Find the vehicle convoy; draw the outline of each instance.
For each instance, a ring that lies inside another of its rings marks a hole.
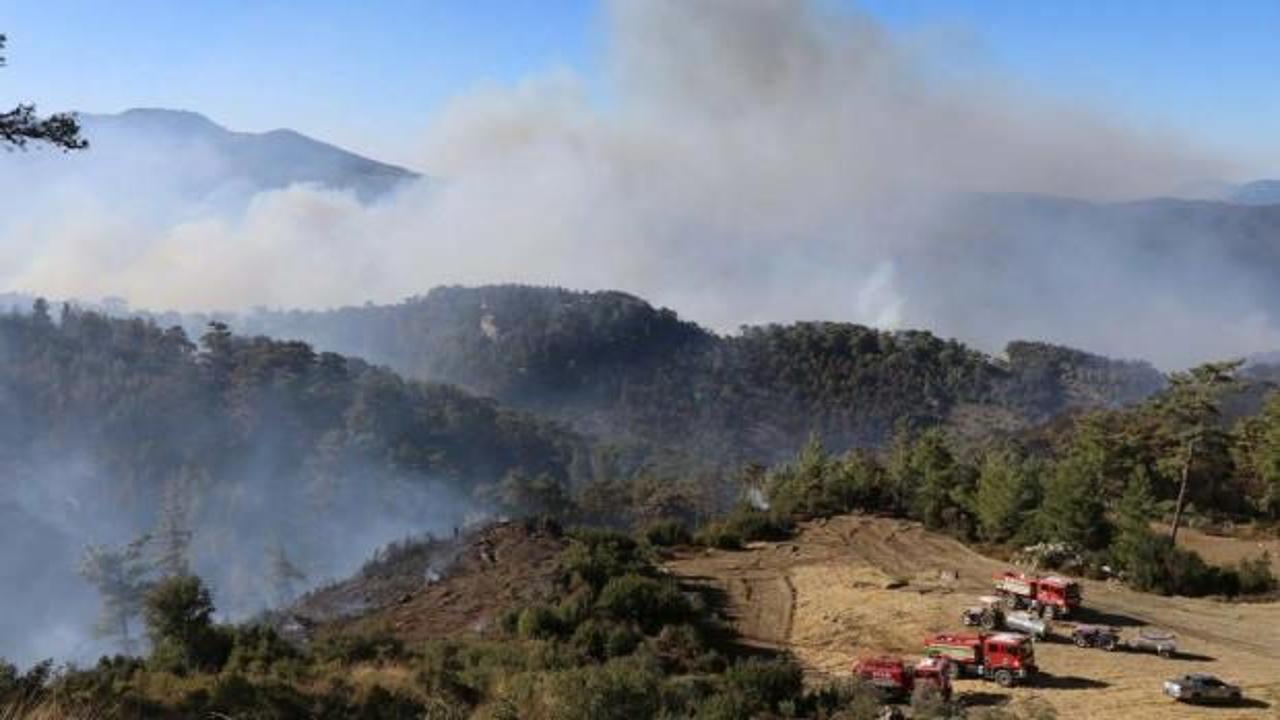
[[[1240,687],[1226,683],[1212,675],[1204,673],[1193,673],[1165,681],[1163,685],[1163,693],[1178,701],[1183,702],[1223,702],[1238,703],[1243,699]]]
[[[880,656],[863,659],[854,665],[854,675],[876,687],[886,699],[901,701],[909,700],[916,691],[928,687],[935,688],[945,700],[949,700],[952,693],[952,673],[950,661],[942,657],[927,657],[912,665],[900,658],[891,656]]]
[[[965,626],[980,626],[987,630],[1006,630],[1018,632],[1028,635],[1038,640],[1045,638],[1049,631],[1048,623],[1026,611],[1006,610],[1001,599],[993,596],[984,596],[979,598],[980,605],[969,607],[962,611],[961,620]]]
[[[950,660],[950,669],[954,676],[970,676],[991,680],[1004,687],[1010,687],[1035,675],[1037,671],[1032,640],[1026,636],[1014,633],[989,633],[935,634],[925,639],[925,655],[931,657],[941,657]]]
[[[1005,572],[995,576],[995,590],[998,595],[1011,605],[1013,609],[1028,609],[1050,620],[1071,615],[1080,608],[1082,597],[1081,587],[1078,582],[1059,576],[1029,576],[1021,573]]]

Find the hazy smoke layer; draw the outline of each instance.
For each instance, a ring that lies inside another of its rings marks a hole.
[[[1053,222],[1054,214],[1031,210],[1010,230],[988,215],[977,219],[957,193],[1018,191],[1111,200],[1153,195],[1226,174],[1231,170],[1170,134],[1128,127],[1009,83],[966,56],[893,38],[869,19],[796,0],[638,0],[613,3],[607,98],[592,100],[580,79],[563,71],[456,99],[433,125],[419,163],[440,180],[419,183],[380,203],[363,204],[350,195],[301,186],[256,194],[242,207],[183,196],[180,167],[208,173],[208,158],[119,152],[104,182],[60,181],[33,188],[28,176],[7,173],[2,183],[8,209],[0,227],[0,288],[78,297],[124,296],[140,307],[191,309],[329,305],[394,300],[438,284],[507,281],[628,289],[721,329],[753,322],[824,318],[927,327],[992,346],[1017,335],[1059,339],[1114,354],[1147,356],[1166,365],[1278,345],[1274,324],[1254,291],[1222,297],[1172,284],[1146,261],[1155,255],[1162,271],[1201,259],[1199,254],[1131,251],[1123,227],[1107,242],[1074,235]],[[1229,281],[1238,261],[1217,255],[1205,287]],[[1134,329],[1166,327],[1176,321],[1184,333]]]

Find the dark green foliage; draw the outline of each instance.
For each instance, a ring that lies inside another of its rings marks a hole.
[[[724,674],[724,693],[734,699],[733,705],[748,712],[740,717],[753,717],[762,713],[776,712],[782,704],[795,699],[803,693],[803,673],[798,664],[788,658],[782,658],[769,660],[753,657],[735,662]]]
[[[692,536],[684,524],[676,520],[660,520],[649,525],[644,532],[645,540],[651,545],[661,547],[670,547],[686,545],[692,542]]]
[[[1037,514],[1037,522],[1041,539],[1052,542],[1062,542],[1088,549],[1100,549],[1106,547],[1110,534],[1110,525],[1106,515],[1106,508],[1094,474],[1085,459],[1078,456],[1067,456],[1053,466],[1046,480],[1042,505]]]
[[[643,571],[649,564],[642,547],[632,538],[624,534],[605,530],[581,529],[571,533],[572,542],[563,558],[563,566],[568,574],[598,591],[610,578]]]
[[[548,639],[556,636],[561,630],[561,624],[555,611],[548,607],[541,605],[527,607],[520,613],[517,623],[517,631],[520,637],[526,639]]]
[[[649,633],[654,633],[664,625],[677,624],[691,620],[694,609],[672,580],[658,579],[630,573],[610,579],[601,590],[597,603],[598,609],[607,616],[617,621],[635,623]]]
[[[405,651],[403,641],[386,631],[373,631],[366,633],[345,633],[334,635],[323,635],[312,643],[311,649],[314,656],[322,662],[334,662],[345,665],[364,662],[389,660],[402,657]]]
[[[37,117],[35,105],[23,104],[12,110],[0,114],[0,145],[6,149],[25,147],[28,142],[44,142],[65,150],[78,150],[88,147],[88,142],[80,136],[79,124],[73,115],[63,113],[44,118]],[[7,40],[5,34],[0,34],[0,66],[5,65],[6,59],[3,53]]]
[[[144,619],[152,645],[151,661],[156,667],[178,673],[196,670],[217,671],[226,663],[234,641],[230,631],[212,626],[214,608],[209,591],[198,577],[190,575],[177,575],[159,581],[146,594],[143,611]]]
[[[307,339],[316,344],[369,358],[416,378],[455,383],[479,393],[570,422],[614,438],[637,439],[659,447],[676,448],[717,465],[756,460],[773,462],[814,432],[834,447],[872,446],[884,442],[900,420],[922,427],[946,420],[957,404],[992,403],[1031,423],[1075,406],[1109,407],[1137,400],[1164,384],[1160,374],[1147,364],[1116,362],[1077,351],[1036,343],[1011,343],[1006,362],[921,331],[886,332],[848,323],[803,323],[744,328],[733,336],[718,336],[626,294],[614,292],[584,293],[560,289],[506,285],[475,288],[440,288],[396,306],[351,307],[325,313],[261,313],[248,318],[254,332]]]
[[[230,672],[241,672],[257,675],[274,674],[289,674],[300,665],[302,654],[297,647],[280,636],[274,628],[264,625],[249,624],[235,627],[232,633],[232,645],[226,668]]]
[[[980,534],[983,539],[994,542],[1002,542],[1011,539],[1022,531],[1028,515],[1036,500],[1039,467],[1034,463],[1007,449],[999,449],[986,453],[979,470],[974,502],[974,511]]]
[[[1246,595],[1259,595],[1271,593],[1277,590],[1277,580],[1271,569],[1271,558],[1269,553],[1265,552],[1252,560],[1244,560],[1240,562],[1236,569],[1239,580],[1239,593]]]

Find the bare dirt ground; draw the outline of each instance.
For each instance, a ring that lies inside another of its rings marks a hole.
[[[560,567],[558,558],[566,543],[560,532],[516,522],[491,525],[454,540],[412,545],[352,578],[308,594],[294,606],[292,615],[335,634],[383,629],[408,642],[459,634],[487,634],[508,608],[546,600],[556,591],[555,581]],[[439,574],[429,577],[423,573],[430,566],[441,568]]]
[[[983,556],[949,538],[924,531],[917,523],[862,516],[847,516],[805,524],[793,541],[760,543],[740,552],[690,550],[670,560],[668,570],[692,584],[707,586],[722,594],[729,617],[749,644],[792,651],[814,679],[846,675],[857,658],[882,651],[918,657],[923,638],[931,632],[961,630],[960,611],[990,589],[991,576],[1008,565]],[[962,699],[970,705],[1017,703],[1035,695],[1054,706],[1062,718],[1280,718],[1280,603],[1238,604],[1136,593],[1112,583],[1083,581],[1087,621],[1112,624],[1129,633],[1146,624],[1177,632],[1182,657],[1165,661],[1152,654],[1081,649],[1063,641],[1038,643],[1036,657],[1045,677],[1033,686],[1006,690],[976,679],[957,683]],[[1162,680],[1192,671],[1207,671],[1241,685],[1250,701],[1244,707],[1216,708],[1177,705],[1160,693]]]
[[[1280,539],[1272,537],[1264,537],[1249,539],[1240,539],[1209,534],[1195,530],[1184,529],[1179,532],[1179,544],[1198,553],[1209,563],[1220,565],[1236,564],[1243,560],[1252,560],[1265,553],[1269,554],[1273,572],[1280,576]],[[1166,527],[1160,528],[1167,531]]]

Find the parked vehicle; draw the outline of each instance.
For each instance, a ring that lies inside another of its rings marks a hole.
[[[1072,633],[1072,640],[1077,647],[1084,648],[1094,647],[1109,651],[1114,651],[1122,645],[1118,631],[1114,628],[1105,626],[1080,624],[1076,626]]]
[[[1004,687],[1009,687],[1032,676],[1037,672],[1032,641],[1026,636],[1014,633],[940,634],[933,635],[925,639],[925,654],[930,657],[942,657],[951,661],[950,669],[954,676],[970,676],[991,680]]]
[[[1193,673],[1165,681],[1163,685],[1163,692],[1179,702],[1239,702],[1243,699],[1241,689],[1237,686],[1226,683],[1212,675],[1204,673]]]
[[[929,687],[935,688],[944,699],[949,700],[952,693],[952,673],[950,660],[940,657],[927,657],[912,665],[900,658],[889,656],[880,656],[861,660],[854,667],[854,675],[863,679],[878,689],[886,700],[905,701],[922,688]]]
[[[1006,610],[1001,599],[993,596],[984,596],[979,598],[980,605],[970,607],[962,611],[961,621],[967,626],[979,626],[989,630],[1005,630],[1023,633],[1039,640],[1047,636],[1049,629],[1048,623],[1026,611]]]
[[[1142,628],[1126,643],[1131,649],[1142,651],[1152,651],[1163,658],[1173,658],[1177,653],[1176,635],[1170,632],[1147,628]]]
[[[1058,576],[1029,576],[1019,573],[1005,572],[995,577],[995,589],[997,594],[1009,604],[1012,609],[1028,609],[1050,620],[1070,616],[1080,607],[1082,600],[1082,591],[1079,582]]]
[[[1120,649],[1154,652],[1164,658],[1171,658],[1177,653],[1176,636],[1172,633],[1146,628],[1139,631],[1129,638],[1122,637],[1116,628],[1104,626],[1080,624],[1075,627],[1072,633],[1072,640],[1078,647],[1085,648],[1094,647],[1109,651]]]

